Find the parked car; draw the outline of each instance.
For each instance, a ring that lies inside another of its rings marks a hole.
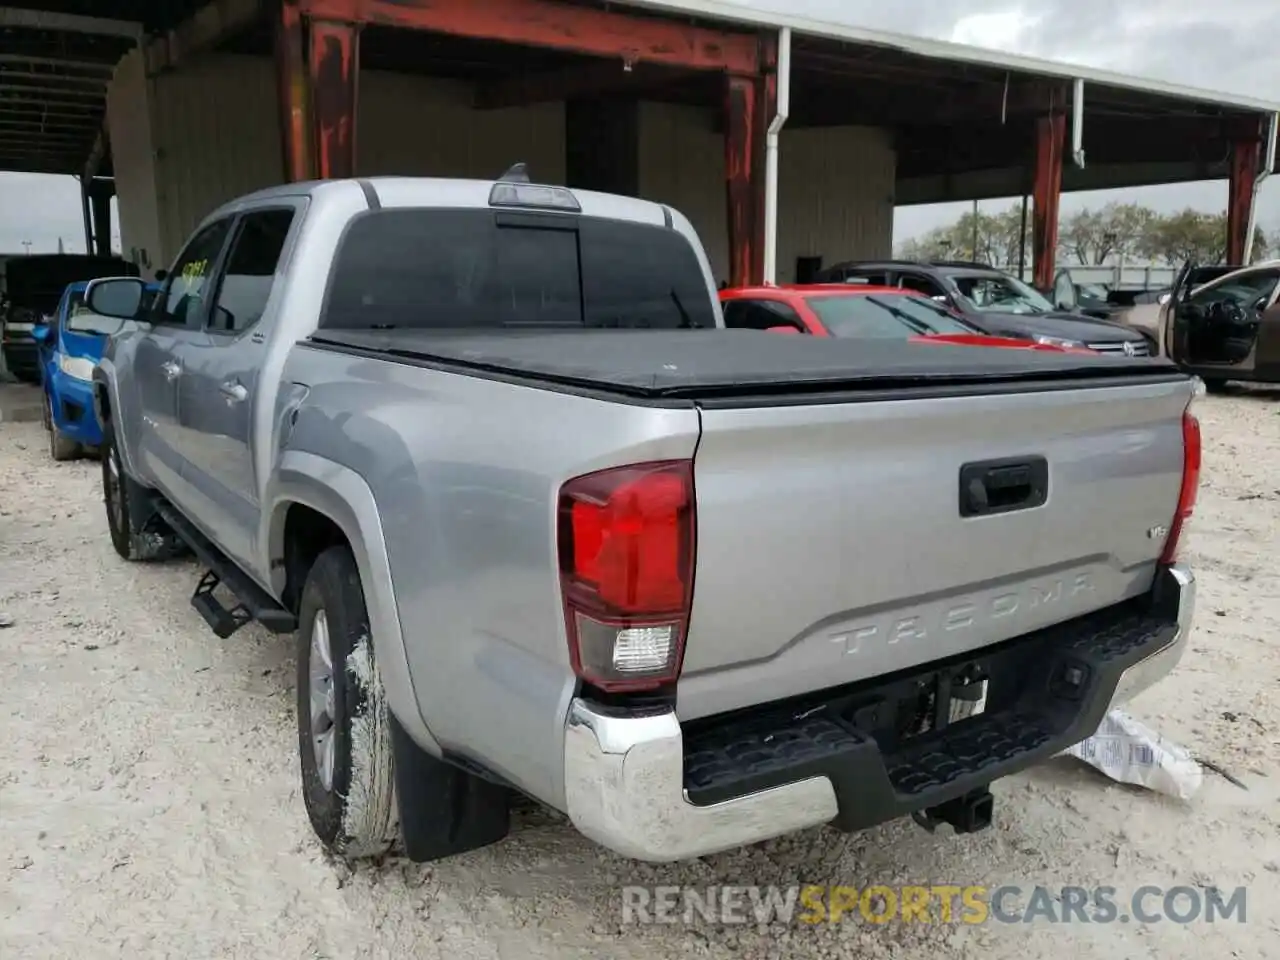
[[[1219,390],[1229,381],[1280,383],[1280,261],[1272,261],[1234,270],[1205,281],[1206,271],[1191,264],[1184,267],[1162,312],[1163,334],[1169,357],[1187,371],[1199,376],[1209,390]]]
[[[17,379],[30,383],[39,383],[41,374],[39,349],[31,334],[36,325],[49,322],[68,284],[80,280],[127,275],[133,277],[138,275],[138,267],[119,257],[72,254],[15,256],[5,262],[5,276],[8,307],[0,326],[4,359],[9,370]]]
[[[220,637],[252,619],[297,637],[300,790],[314,830],[329,848],[350,857],[382,853],[398,834],[410,859],[432,860],[504,837],[514,790],[562,811],[583,834],[624,855],[657,862],[696,857],[826,822],[851,831],[910,813],[972,832],[991,823],[991,782],[1090,736],[1108,710],[1170,671],[1186,647],[1196,584],[1177,552],[1198,484],[1199,442],[1193,380],[1170,365],[1128,358],[725,331],[709,262],[687,218],[659,203],[529,183],[516,175],[496,182],[394,178],[287,184],[217,209],[185,244],[145,325],[113,337],[95,373],[95,403],[104,427],[103,485],[112,544],[126,560],[152,559],[190,546],[206,569],[191,602]],[[143,283],[116,278],[90,283],[86,300],[97,314],[135,318]]]
[[[101,358],[108,338],[119,332],[129,321],[99,315],[92,312],[84,302],[87,281],[80,281],[67,286],[50,322],[33,327],[32,335],[38,346],[44,395],[44,422],[48,435],[50,456],[57,461],[71,460],[83,453],[96,453],[102,442],[101,429],[93,410],[93,370]],[[152,284],[145,292],[152,296],[160,287]]]
[[[1078,282],[1065,267],[1056,273],[1052,289],[1039,291],[1054,304],[1056,311],[1113,321],[1122,304],[1112,302],[1110,290],[1102,283]]]
[[[1155,350],[1143,334],[1119,324],[1058,310],[1044,295],[1020,280],[986,265],[958,262],[877,261],[841,263],[820,272],[817,280],[828,283],[860,283],[907,288],[942,302],[990,335],[1024,338],[1062,347],[1085,347],[1101,353],[1148,357]]]
[[[724,289],[719,292],[726,327],[849,339],[905,339],[957,345],[1060,350],[1031,340],[991,336],[933,300],[903,288],[864,286],[851,284],[763,286]]]

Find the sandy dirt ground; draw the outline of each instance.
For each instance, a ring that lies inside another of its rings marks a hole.
[[[929,835],[907,820],[851,837],[823,828],[690,864],[650,867],[615,858],[577,836],[561,818],[534,808],[519,811],[511,838],[494,847],[430,866],[395,859],[351,871],[327,859],[309,831],[299,792],[292,702],[293,644],[252,628],[221,642],[206,630],[189,604],[194,565],[129,566],[116,558],[107,539],[96,463],[52,464],[39,423],[0,423],[0,611],[13,618],[0,643],[0,958],[102,958],[451,958],[908,957],[1016,959],[1068,956],[1113,960],[1276,957],[1280,883],[1280,393],[1253,392],[1205,399],[1206,476],[1188,553],[1200,576],[1200,611],[1190,650],[1175,675],[1134,702],[1134,714],[1242,780],[1245,790],[1212,773],[1187,804],[1112,783],[1082,764],[1063,758],[995,785],[997,827],[976,836]],[[707,923],[654,927],[623,923],[620,886],[796,883],[1114,886],[1122,898],[1143,885],[1249,887],[1247,922],[1124,924],[845,924],[775,928]]]

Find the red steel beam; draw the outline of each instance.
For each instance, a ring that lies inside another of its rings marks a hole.
[[[308,24],[312,122],[314,137],[315,175],[322,179],[340,179],[354,176],[356,171],[356,118],[359,65],[359,25],[352,23],[311,19]]]
[[[300,0],[303,13],[319,19],[365,23],[430,31],[457,36],[556,49],[575,53],[704,70],[721,71],[750,75],[759,71],[759,49],[755,35],[706,28],[615,11],[576,6],[549,0]]]
[[[771,38],[763,38],[757,42],[762,72],[752,75],[730,74],[726,76],[724,119],[725,162],[729,240],[730,286],[763,283],[766,131],[777,109],[776,42]]]
[[[1035,161],[1032,190],[1033,202],[1033,232],[1032,245],[1034,285],[1043,289],[1051,288],[1054,280],[1059,224],[1059,213],[1065,134],[1065,113],[1055,113],[1038,119],[1035,128]]]
[[[1258,171],[1261,147],[1260,139],[1256,136],[1233,141],[1230,155],[1228,208],[1227,213],[1227,240],[1226,263],[1239,266],[1243,261],[1251,210],[1254,199],[1254,188]]]
[[[297,182],[314,178],[310,146],[311,134],[309,112],[309,82],[304,55],[305,39],[301,13],[296,3],[285,0],[276,23],[275,54],[284,172],[286,182]]]
[[[757,152],[754,148],[759,126],[758,113],[761,108],[761,80],[757,77],[731,74],[726,77],[725,125],[725,163],[729,252],[729,284],[732,288],[751,284],[757,257],[757,204],[755,182],[761,178],[757,172]]]
[[[777,112],[777,39],[775,34],[763,34],[758,40],[761,72],[757,85],[759,100],[752,132],[753,140],[751,147],[753,157],[752,176],[753,211],[750,283],[758,285],[764,282],[765,179],[767,131]]]

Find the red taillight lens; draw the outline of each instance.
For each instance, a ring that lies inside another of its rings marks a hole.
[[[558,543],[560,572],[572,666],[581,678],[607,691],[651,689],[676,680],[681,665],[691,597],[694,562],[694,497],[691,461],[668,461],[625,466],[574,478],[561,487],[558,509]]]
[[[1197,498],[1202,462],[1202,449],[1200,423],[1189,408],[1183,415],[1182,427],[1184,448],[1183,471],[1177,510],[1172,521],[1160,562],[1164,564],[1171,564],[1177,561],[1181,538],[1186,524],[1192,515]]]

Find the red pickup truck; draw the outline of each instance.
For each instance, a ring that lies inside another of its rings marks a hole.
[[[945,307],[917,293],[900,288],[839,284],[763,286],[723,289],[720,294],[726,327],[823,337],[908,339],[922,342],[1007,347],[1064,353],[1063,348],[1024,340],[988,335]],[[1094,352],[1072,348],[1070,352]]]

